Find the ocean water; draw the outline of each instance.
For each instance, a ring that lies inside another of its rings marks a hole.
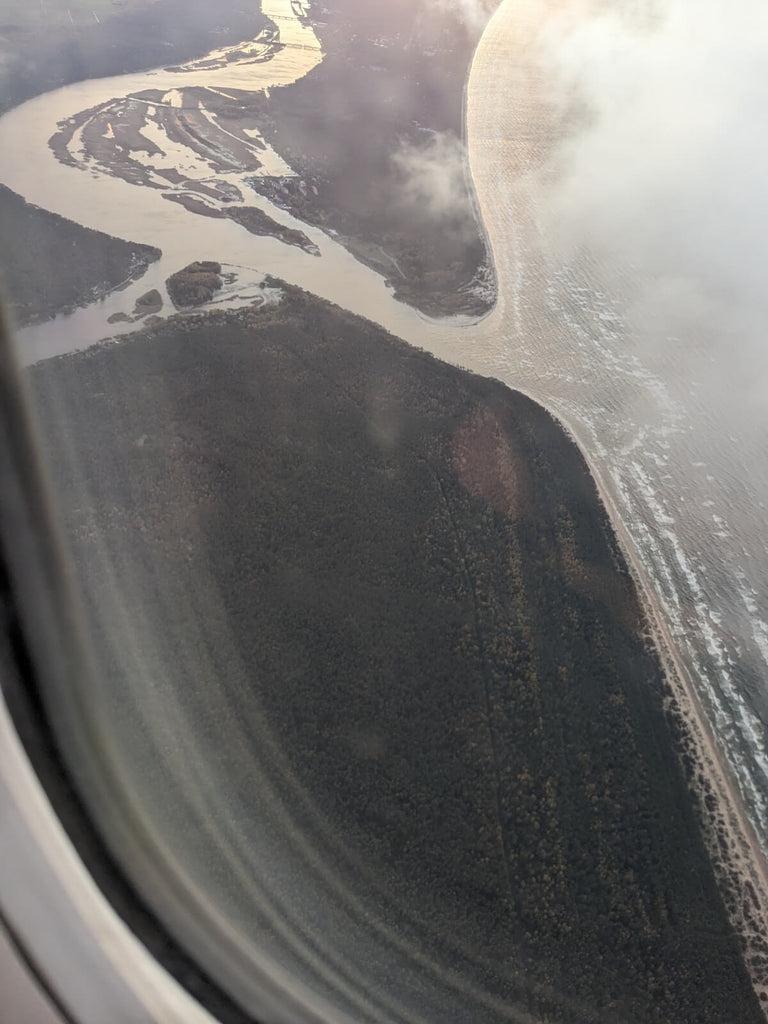
[[[632,265],[632,244],[613,249],[611,263],[590,249],[590,237],[571,239],[565,252],[549,205],[557,193],[558,155],[582,125],[553,90],[541,35],[548,22],[572,4],[509,1],[500,6],[478,46],[468,85],[467,129],[471,168],[499,279],[499,305],[477,333],[499,335],[500,377],[539,400],[564,421],[578,439],[615,512],[730,765],[762,844],[768,843],[768,461],[768,411],[764,402],[765,355],[740,360],[737,340],[709,322],[706,311],[681,318],[673,301],[647,301],[648,290],[661,288]],[[734,299],[733,322],[738,324],[739,312]]]
[[[241,289],[253,288],[265,272],[275,274],[376,321],[405,339],[472,370],[498,378],[542,402],[572,430],[605,494],[617,525],[700,697],[764,847],[768,842],[768,548],[765,528],[768,499],[768,422],[756,391],[754,367],[739,361],[704,316],[681,324],[672,307],[644,302],[649,283],[633,266],[630,249],[608,261],[583,237],[564,245],[551,215],[560,146],[582,127],[576,113],[557,102],[539,43],[543,26],[567,6],[564,0],[504,0],[480,41],[468,82],[466,122],[469,163],[496,270],[499,302],[481,322],[432,323],[395,301],[379,276],[353,259],[333,238],[294,220],[260,196],[243,199],[286,225],[303,229],[321,252],[319,258],[244,231],[228,221],[204,221],[157,192],[113,177],[94,160],[82,168],[61,166],[47,144],[60,120],[146,89],[179,90],[189,85],[260,89],[297,80],[322,59],[311,29],[297,21],[287,0],[271,0],[263,6],[290,44],[269,62],[247,66],[198,63],[187,71],[160,71],[71,86],[31,101],[0,118],[0,180],[29,200],[88,226],[162,248],[164,256],[141,281],[82,311],[18,333],[21,358],[26,362],[87,346],[118,330],[106,323],[111,313],[131,311],[136,297],[154,286],[165,296],[163,279],[194,259],[214,259],[242,271]],[[225,808],[207,827],[225,853],[226,870],[243,884],[273,930],[287,925],[304,901],[296,880],[331,893],[326,907],[364,919],[352,896],[297,841],[293,860],[270,848],[272,837],[286,827],[277,778],[264,779],[270,827],[245,833]],[[135,664],[131,667],[145,706],[146,725],[179,779],[194,760],[194,708],[153,706],[152,671],[167,656],[154,620],[121,622],[121,589],[130,584],[115,575],[114,615]],[[366,940],[362,931],[350,932],[333,965],[351,1013],[408,1014],[391,989],[369,990],[370,1006],[355,1002],[366,987],[350,968]],[[280,866],[269,891],[261,891],[250,867],[260,859]],[[295,922],[295,933],[324,934],[337,911],[329,909],[323,919]],[[419,956],[407,937],[393,933],[375,938],[411,957]],[[217,778],[202,768],[194,805],[216,791]],[[213,180],[241,188],[243,175],[218,173],[211,167],[202,170]],[[414,959],[414,982],[434,966]],[[309,959],[316,953],[305,941],[296,954]],[[205,615],[224,615],[212,596]]]

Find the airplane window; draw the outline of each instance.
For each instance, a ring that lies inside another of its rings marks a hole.
[[[0,964],[14,993],[30,990],[38,1019],[214,1022],[649,1024],[764,1021],[768,1004],[768,609],[766,361],[763,206],[767,166],[758,116],[768,83],[762,6],[681,0],[236,0],[0,0],[0,270],[13,340],[0,344],[0,592],[4,606],[0,787],[6,867],[0,867]]]

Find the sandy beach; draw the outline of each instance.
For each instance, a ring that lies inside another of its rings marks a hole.
[[[680,629],[670,623],[669,613],[617,493],[616,483],[603,456],[611,448],[590,421],[605,418],[605,409],[591,410],[589,396],[583,401],[588,413],[579,416],[572,394],[589,392],[582,366],[569,348],[561,357],[569,390],[562,401],[552,402],[548,377],[552,344],[545,336],[552,325],[547,309],[548,293],[560,273],[538,220],[538,173],[546,167],[563,129],[559,113],[547,105],[544,72],[536,62],[535,42],[548,15],[569,9],[567,1],[505,0],[481,42],[467,90],[467,135],[479,209],[495,259],[500,296],[496,308],[477,325],[461,328],[426,323],[410,309],[393,302],[378,276],[363,269],[327,237],[308,227],[306,236],[323,256],[319,260],[271,240],[260,243],[259,258],[271,261],[276,274],[364,313],[416,344],[481,373],[494,375],[551,409],[584,454],[642,598],[650,634],[667,673],[669,716],[681,726],[680,755],[703,822],[704,834],[731,921],[743,940],[745,961],[763,1008],[768,1007],[768,861],[731,767],[709,719],[681,648]],[[160,196],[142,188],[137,205],[143,203],[156,235],[140,239],[163,247],[166,263],[132,288],[126,303],[155,286],[162,293],[169,262],[181,263],[184,236],[201,230],[178,204],[159,202]],[[316,47],[304,50],[310,30],[291,21],[286,0],[274,0],[272,13],[283,31],[296,33],[293,53],[285,56],[276,85],[306,72],[320,57]],[[61,213],[88,224],[92,208],[93,183],[65,168],[52,168],[74,182],[72,196],[55,199]],[[218,249],[198,253],[206,258],[229,256],[251,266],[253,237],[214,222]],[[112,234],[124,234],[135,219],[127,182],[103,175],[98,187],[114,194]],[[65,105],[76,95],[79,110],[86,105],[84,97],[113,88],[106,84],[59,91],[56,110],[62,116],[76,112]],[[38,146],[45,144],[50,112],[42,99],[28,107],[40,120],[33,123]],[[169,72],[162,88],[194,83],[202,68]],[[616,419],[623,415],[622,399],[638,384],[629,373],[612,399]],[[252,73],[243,67],[229,71],[232,88],[242,87]],[[23,157],[13,164],[9,185],[26,183]],[[295,230],[297,223],[270,205],[266,207],[286,231]],[[499,67],[500,86],[492,90],[490,67]],[[41,176],[36,199],[52,193]],[[145,75],[129,81],[131,89],[146,87]],[[350,296],[350,281],[361,283],[357,298]],[[610,377],[615,368],[605,364],[601,372]],[[620,445],[615,445],[614,462],[620,460]],[[537,256],[542,266],[529,270]]]
[[[745,961],[756,992],[768,1019],[768,862],[743,805],[737,785],[718,745],[691,679],[677,652],[674,639],[610,493],[591,465],[593,478],[637,587],[650,630],[650,638],[661,660],[669,689],[668,712],[681,726],[682,762],[702,821],[704,838],[713,863],[721,892],[731,922],[743,940]],[[562,425],[575,442],[590,466],[589,454],[573,429],[561,420]]]
[[[505,1],[492,19],[477,50],[468,86],[467,123],[471,165],[481,211],[495,257],[500,296],[490,322],[499,330],[511,322],[514,328],[510,342],[543,329],[534,304],[547,305],[547,295],[532,273],[529,282],[527,261],[544,254],[545,273],[556,273],[536,208],[541,199],[541,179],[566,129],[562,109],[553,105],[546,75],[537,58],[539,41],[549,18],[573,16],[572,4],[558,0],[549,3]],[[743,940],[746,965],[764,1009],[768,1002],[768,862],[745,807],[731,769],[722,752],[680,651],[666,612],[616,500],[615,484],[594,457],[594,441],[561,407],[552,410],[580,448],[588,464],[642,598],[651,636],[664,666],[669,688],[669,713],[682,725],[682,761],[703,822],[704,834],[731,921]],[[531,389],[523,382],[519,389],[551,408],[544,389]],[[507,205],[507,224],[501,225],[498,210]],[[495,168],[501,165],[510,171],[501,181]],[[512,110],[503,100],[506,95],[517,98]],[[595,2],[586,14],[602,6]],[[499,78],[494,89],[488,79]],[[497,151],[489,160],[488,148]]]

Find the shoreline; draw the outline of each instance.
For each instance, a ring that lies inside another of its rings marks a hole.
[[[684,745],[679,757],[697,805],[703,835],[717,878],[722,897],[734,929],[745,941],[744,960],[764,1011],[768,994],[768,966],[751,963],[755,956],[765,956],[768,931],[768,862],[746,811],[731,770],[712,732],[708,717],[672,636],[662,607],[610,493],[588,451],[568,422],[550,409],[547,403],[526,389],[504,381],[505,385],[528,396],[550,414],[574,442],[585,460],[622,554],[632,575],[654,645],[663,669],[670,696],[669,714],[682,725]],[[493,271],[496,295],[494,303],[488,311],[466,323],[454,323],[451,317],[436,319],[416,311],[421,319],[433,326],[471,327],[485,320],[498,310],[501,300],[496,263],[471,176],[467,146],[467,170],[472,181],[471,193]],[[466,83],[462,116],[466,120]],[[709,809],[707,796],[714,798],[715,806]],[[436,352],[437,358],[446,359],[444,352]],[[745,910],[746,904],[752,908],[749,916]]]
[[[676,752],[694,802],[701,831],[730,924],[743,943],[742,957],[763,1013],[768,1020],[768,852],[763,849],[740,794],[738,784],[714,733],[709,718],[672,635],[663,608],[598,465],[569,420],[556,411],[545,398],[522,385],[504,379],[504,383],[543,407],[570,437],[584,459],[623,558],[632,577],[649,633],[649,639],[660,662],[668,694],[665,703],[670,722],[681,731]],[[503,310],[504,299],[497,254],[483,218],[467,144],[468,165],[473,184],[472,193],[478,203],[478,213],[496,282],[496,301],[487,315]],[[491,37],[489,31],[509,0],[503,0],[487,24],[474,52],[465,88],[463,115],[466,126],[469,85],[483,41]]]
[[[594,549],[587,537],[594,538],[596,544],[605,545],[605,555],[597,557],[597,564],[604,567],[609,571],[618,570],[622,582],[618,590],[622,602],[621,607],[632,611],[633,633],[635,640],[631,648],[638,661],[629,663],[626,672],[618,672],[616,679],[619,689],[624,693],[624,680],[627,680],[627,692],[630,696],[630,705],[634,710],[629,714],[633,721],[648,722],[644,710],[647,705],[645,694],[647,690],[652,692],[652,701],[655,711],[651,720],[656,724],[660,734],[665,737],[664,748],[665,752],[660,762],[655,759],[656,743],[653,733],[649,733],[644,726],[639,726],[644,732],[650,754],[650,763],[657,765],[649,777],[652,791],[659,793],[659,799],[646,800],[634,787],[634,775],[631,769],[634,759],[627,763],[629,771],[625,777],[630,787],[629,793],[638,793],[642,805],[645,809],[654,843],[658,840],[660,845],[652,847],[660,851],[661,857],[659,861],[647,859],[643,854],[634,852],[643,848],[631,840],[620,840],[626,845],[628,862],[639,870],[638,877],[645,880],[638,883],[642,892],[646,891],[646,882],[651,886],[650,893],[662,890],[671,894],[669,903],[662,902],[662,906],[669,906],[673,915],[673,932],[669,932],[663,915],[658,917],[651,910],[656,906],[655,902],[646,901],[642,903],[650,913],[654,928],[659,928],[661,936],[676,934],[681,937],[681,947],[687,951],[684,955],[687,963],[690,963],[693,973],[685,972],[688,979],[699,977],[699,983],[696,987],[702,992],[702,1005],[706,1005],[709,997],[706,993],[706,980],[708,976],[697,969],[697,961],[705,954],[703,945],[700,953],[696,953],[696,936],[700,936],[707,949],[717,953],[719,942],[717,936],[722,936],[726,940],[731,976],[740,978],[739,991],[747,994],[749,1001],[750,1013],[744,1016],[744,1020],[756,1021],[763,1018],[757,1010],[755,998],[748,977],[742,965],[741,954],[737,939],[726,918],[716,887],[710,859],[703,844],[697,821],[693,812],[693,802],[689,795],[685,781],[677,765],[677,759],[674,755],[672,737],[666,743],[667,729],[661,716],[666,690],[662,677],[658,659],[649,655],[646,641],[647,631],[645,627],[645,620],[641,612],[637,592],[633,590],[627,569],[618,553],[618,547],[613,535],[608,528],[608,520],[604,503],[601,508],[599,496],[585,463],[578,458],[578,448],[563,429],[539,403],[534,403],[515,394],[505,386],[495,384],[487,385],[473,374],[476,382],[472,385],[473,393],[488,401],[488,408],[493,410],[492,417],[499,414],[501,408],[507,409],[507,402],[514,402],[514,406],[520,414],[526,413],[523,420],[527,423],[527,411],[535,421],[541,425],[543,432],[541,439],[544,444],[544,449],[549,452],[557,450],[558,458],[553,464],[547,458],[539,467],[542,471],[542,481],[545,481],[546,490],[537,494],[542,512],[548,512],[557,508],[559,503],[555,500],[548,500],[547,496],[563,493],[557,479],[571,481],[571,471],[569,467],[576,467],[574,479],[578,487],[578,494],[583,496],[591,513],[589,520],[593,525],[588,528],[588,535],[582,535],[578,526],[578,518],[575,519],[578,550],[583,553],[576,558],[586,557],[587,565],[590,560],[588,556]],[[337,373],[329,373],[329,380],[336,380],[336,386],[340,388],[346,402],[347,393],[345,381],[345,371],[351,378],[360,382],[361,374],[352,370],[358,370],[357,354],[361,348],[360,331],[367,336],[368,332],[364,325],[354,323],[352,318],[343,315],[341,311],[329,309],[324,310],[310,297],[304,298],[296,293],[294,300],[298,304],[295,312],[299,312],[303,304],[307,312],[318,311],[319,315],[306,317],[301,329],[309,334],[319,334],[312,324],[318,324],[324,329],[324,333],[330,337],[335,337],[340,328],[333,326],[338,323],[348,332],[348,341],[351,345],[346,358],[341,364],[341,376]],[[610,756],[606,762],[601,755],[597,755],[598,759],[593,768],[585,770],[585,775],[597,779],[603,778],[602,769],[606,763],[624,763],[623,759],[626,748],[622,730],[610,725],[613,713],[609,709],[619,705],[601,699],[595,706],[595,714],[586,716],[586,739],[583,747],[577,742],[572,750],[589,749],[589,743],[595,739],[593,728],[602,730],[614,738],[609,741],[616,753],[617,760]],[[419,366],[423,369],[425,382],[437,380],[454,380],[454,371],[444,363],[435,363],[429,355],[417,353],[412,347],[398,343],[399,348],[405,358],[411,362],[410,371],[403,375],[407,379],[405,385],[407,394],[411,394],[414,378],[418,379],[418,374],[413,373],[413,366]],[[313,358],[308,361],[308,351],[314,351],[298,339],[292,339],[291,344],[302,367],[302,372],[299,376],[310,390],[313,386],[312,381],[317,378],[314,373],[303,371],[319,368],[323,371],[331,370],[334,364],[327,358],[328,354],[322,345],[318,347]],[[576,730],[579,719],[585,725],[585,708],[591,706],[592,696],[590,698],[592,669],[588,650],[579,665],[574,661],[574,669],[583,673],[583,678],[586,684],[586,692],[582,696],[587,702],[580,698],[577,687],[571,691],[575,703],[570,709],[575,715],[568,714],[566,729],[572,727]],[[230,375],[234,374],[235,379],[245,379],[250,376],[239,369],[232,371],[233,360],[229,358],[230,353],[221,347],[224,343],[228,343],[226,335],[217,333],[217,328],[209,326],[212,322],[208,317],[199,316],[196,328],[203,338],[214,339],[216,351],[223,352],[219,365],[227,368],[225,372]],[[610,951],[611,961],[615,963],[618,972],[616,976],[621,977],[623,966],[621,959],[622,954],[616,952],[616,947],[611,943],[606,944],[606,935],[600,928],[594,929],[591,924],[592,916],[590,911],[573,911],[573,923],[585,926],[584,936],[603,944],[603,951]],[[129,346],[117,346],[112,356],[123,366],[123,371],[114,373],[117,379],[125,379],[133,375],[125,370],[131,366],[138,367],[146,366],[144,348],[132,355]],[[571,793],[571,778],[573,774],[568,768],[567,760],[564,773],[557,776],[563,780],[564,789],[561,794],[559,806],[563,809],[562,819],[558,812],[553,812],[566,828],[573,823],[568,815],[567,808],[574,806],[570,800],[571,795],[578,797],[578,792]],[[627,958],[623,963],[635,965],[631,975],[633,985],[637,983],[638,978],[645,977],[644,968],[636,966],[647,963],[641,958],[636,960],[629,954],[629,948],[636,949],[642,945],[642,927],[633,929],[633,937],[627,939],[628,947],[625,951]],[[248,333],[241,329],[248,324],[237,325],[234,317],[223,316],[219,318],[218,327],[222,330],[230,325],[233,332],[233,344],[243,345],[243,351],[250,352],[253,348],[253,340],[244,336]],[[505,703],[509,709],[510,704],[503,700],[505,683],[499,682],[500,689],[496,695],[502,698],[499,702],[499,716],[497,720],[502,733],[508,724],[510,739],[519,734],[516,730],[515,720],[518,716],[502,709]],[[485,444],[490,440],[481,427],[491,422],[483,417],[479,423],[473,417],[468,428],[469,434],[464,431],[458,435],[468,443],[470,452],[476,442]],[[548,682],[542,684],[554,703],[548,697],[544,701],[543,707],[548,707],[555,712],[555,721],[559,720],[560,713],[566,711],[556,690],[561,689],[556,679],[552,679],[550,674]],[[161,330],[161,334],[177,349],[182,353],[190,352],[190,356],[184,356],[185,363],[189,357],[194,361],[199,359],[196,346],[184,338],[174,338],[174,330]],[[557,893],[548,889],[540,880],[537,872],[535,868],[530,872],[531,881],[538,892],[540,886],[542,899],[541,907],[552,906],[566,906],[562,902],[558,903]],[[504,787],[508,800],[504,805],[509,812],[519,803],[518,790],[514,782],[514,776],[499,777],[497,768],[497,779]],[[589,821],[589,815],[579,815],[578,824],[573,830],[574,841],[578,847],[582,840],[577,837],[583,832],[588,833],[584,841],[590,849],[595,842],[595,831],[590,827],[582,823]],[[576,886],[575,892],[589,893],[596,882],[591,872],[582,877],[582,881],[578,881],[578,876],[571,873],[569,867],[566,882],[569,891],[572,884]],[[87,368],[89,361],[83,360],[79,368],[74,363],[71,369],[72,375],[82,380],[92,377],[98,393],[99,384],[102,374],[97,365],[91,364],[92,374],[80,372]],[[163,433],[153,429],[149,431],[155,436],[155,445],[147,447],[146,455],[150,456],[153,449],[157,458],[162,459],[162,452],[166,447],[163,441]],[[658,822],[652,811],[659,806],[685,809],[682,817],[675,815],[670,818],[665,817]],[[373,368],[375,375],[379,372],[381,364],[381,344],[368,345],[369,357],[372,361],[369,365]],[[281,325],[282,317],[287,317],[286,323],[293,323],[292,312],[289,308],[282,316],[276,309],[274,313],[274,329],[278,332],[285,330]],[[605,614],[609,620],[612,614],[610,604],[604,601],[600,591],[595,591],[595,596],[601,609],[600,615]],[[684,923],[687,919],[684,913],[687,906],[695,907],[696,929],[692,932],[689,926]],[[689,877],[705,879],[707,899],[703,903],[696,882],[690,883]],[[626,824],[640,836],[645,833],[641,818],[634,818]],[[435,486],[436,481],[430,481],[429,493],[437,496],[438,511],[442,510],[440,499],[441,488]],[[546,944],[547,927],[546,923],[548,919],[545,915],[542,919],[542,935],[545,943],[544,954],[549,955],[552,951]],[[600,683],[596,683],[600,694],[612,694],[616,692],[612,683],[606,683],[607,689]],[[160,352],[156,342],[160,337],[154,339],[150,338],[144,347],[147,352]],[[714,1020],[726,1020],[730,1019],[727,1013],[717,1013],[712,1016],[702,1015],[701,1019]],[[557,726],[553,726],[554,732],[554,744],[552,748],[562,752],[566,757],[563,745],[557,740]],[[525,840],[526,846],[530,843],[532,847],[536,847],[535,832],[526,830],[526,834],[529,838]],[[149,429],[149,417],[145,413],[138,416],[143,429]],[[689,862],[687,857],[675,856],[682,849],[696,853]],[[535,720],[536,704],[527,708],[521,707],[520,711],[531,715]],[[712,992],[723,1006],[723,989],[719,986]],[[701,934],[712,922],[716,922],[716,930],[710,935]],[[268,336],[262,343],[265,352],[271,352],[272,344]],[[640,675],[634,672],[632,665],[641,663],[646,667]],[[239,437],[238,423],[243,418],[235,413],[233,420],[234,428]],[[57,368],[49,367],[51,381],[60,380],[57,376]],[[365,412],[365,403],[358,402],[353,398],[349,398],[353,405]],[[534,455],[542,446],[536,445],[531,452],[527,441],[523,450]],[[541,777],[545,777],[547,772],[556,770],[554,765],[539,765],[545,769]],[[609,800],[611,783],[605,783],[609,788],[601,792],[605,801]],[[535,681],[535,676],[531,676],[528,682],[537,694],[539,689]],[[370,327],[371,339],[375,342],[381,342],[374,329]],[[574,782],[576,790],[583,790],[587,782],[578,781]],[[509,426],[505,415],[498,422],[505,424],[499,428],[505,431]],[[460,487],[461,477],[455,482],[456,494],[465,493]],[[521,861],[521,876],[526,878],[525,857]],[[256,380],[268,380],[262,373],[258,371],[252,379]],[[446,518],[447,537],[453,536],[451,525]],[[489,563],[494,566],[500,564],[506,569],[505,563],[492,558]],[[481,558],[479,547],[471,557],[473,566],[475,557]],[[516,649],[515,640],[510,640],[509,654]],[[619,722],[624,721],[624,711],[616,712]],[[574,620],[569,619],[579,631],[581,619]],[[410,688],[409,674],[404,676],[406,690]],[[490,455],[496,450],[494,443],[490,441],[491,447],[487,450]],[[257,436],[264,436],[264,432],[259,425],[256,430]],[[656,879],[671,879],[659,887]],[[162,356],[160,365],[166,366],[170,365],[165,357]],[[681,837],[680,843],[669,840],[670,836]],[[542,626],[547,629],[547,619],[538,619]],[[455,557],[461,559],[461,553],[451,547]],[[682,923],[683,931],[677,931],[676,921]],[[641,1011],[636,1015],[639,1020],[645,1019],[645,1015]],[[453,431],[453,420],[446,436],[450,437]],[[673,800],[669,800],[667,795],[673,791],[676,795]],[[609,882],[607,877],[601,875],[602,880],[612,886],[614,882]],[[620,626],[616,634],[619,638],[624,636]],[[550,471],[553,465],[560,467],[554,474]],[[660,775],[658,771],[658,766],[664,764],[664,769]],[[452,444],[446,452],[454,453],[455,449]],[[533,753],[534,763],[538,763],[538,754]],[[580,959],[580,954],[574,954],[574,963]],[[670,1019],[679,1019],[675,1013],[670,1013]],[[42,407],[50,407],[51,403],[43,401]],[[510,912],[518,914],[519,910],[509,907]],[[226,394],[226,390],[217,386],[216,390]],[[314,721],[314,715],[308,714],[308,721]],[[194,423],[194,409],[190,409],[190,414]],[[467,499],[467,510],[471,507],[471,499]],[[624,792],[623,783],[619,783],[619,791]],[[567,572],[572,571],[567,567],[572,564],[568,561],[565,566]],[[680,1019],[689,1019],[685,1014],[680,1013]],[[494,486],[493,480],[486,480],[486,484]],[[557,943],[563,942],[563,933],[561,933]],[[581,607],[579,598],[573,607]],[[544,863],[548,863],[547,854],[543,854]],[[104,447],[96,442],[97,459],[99,447]],[[697,865],[695,872],[689,870],[692,865]],[[278,367],[282,370],[284,375],[285,367],[278,363]],[[571,944],[565,940],[564,951]],[[585,1005],[590,1005],[588,991]],[[252,314],[244,314],[245,319],[252,318]],[[571,551],[570,546],[566,545],[564,552]],[[621,865],[622,861],[619,855],[616,864]],[[558,664],[559,660],[556,656],[552,664]],[[496,822],[497,818],[492,815],[489,820]],[[538,749],[536,742],[532,740],[533,748]],[[443,645],[441,650],[448,650],[448,645]],[[466,1019],[472,1019],[473,1014],[467,1014]],[[458,679],[463,681],[463,676],[460,672]],[[604,808],[609,808],[611,804],[605,803]],[[507,495],[505,491],[502,500],[506,500]],[[494,795],[491,788],[489,800]],[[288,380],[293,379],[293,374],[289,374]],[[228,450],[226,443],[221,450]],[[521,680],[521,686],[529,685]],[[462,690],[462,684],[458,682],[459,690]],[[526,729],[524,735],[528,736],[530,732]],[[283,702],[277,689],[278,699]],[[99,415],[92,418],[98,422]],[[337,507],[336,502],[332,502],[332,507]],[[619,875],[614,881],[619,884]],[[162,371],[158,379],[163,380]],[[598,989],[591,989],[592,993],[596,993]],[[484,664],[483,658],[477,665]],[[549,448],[550,441],[555,448]],[[491,625],[489,619],[484,625]],[[633,717],[639,713],[639,720]],[[633,734],[639,737],[641,733],[637,732]],[[431,391],[427,390],[424,394],[429,395]],[[363,392],[368,390],[363,384]],[[503,652],[499,652],[499,657],[503,657]],[[646,990],[642,988],[638,991],[642,993]],[[628,603],[623,605],[624,597]],[[607,717],[602,716],[605,709]],[[562,544],[563,540],[558,539],[558,543]],[[300,486],[305,487],[306,480]],[[482,537],[482,528],[478,535]],[[626,906],[635,906],[630,902]],[[317,461],[310,458],[310,463]],[[288,744],[292,749],[295,744]],[[556,489],[550,492],[549,487]],[[678,884],[673,883],[676,877]],[[174,379],[182,379],[175,375]],[[103,401],[103,396],[97,400]],[[636,697],[631,697],[633,691]],[[427,858],[423,863],[429,863]],[[192,391],[197,393],[193,386]],[[534,927],[531,921],[531,930]],[[462,403],[461,410],[465,408]],[[471,479],[468,483],[472,486]],[[183,390],[187,390],[187,384]],[[445,519],[445,511],[442,515]],[[488,790],[484,788],[486,795]],[[247,599],[247,588],[245,594]],[[484,731],[483,736],[487,738]]]
[[[528,394],[529,398],[546,409],[576,446],[583,457],[632,578],[649,631],[649,638],[659,659],[669,693],[667,715],[681,727],[682,735],[678,758],[694,800],[704,842],[711,861],[725,910],[733,928],[744,944],[743,959],[764,1014],[768,1020],[768,859],[760,844],[728,765],[713,733],[705,710],[676,647],[664,614],[608,488],[600,476],[579,436],[569,422],[549,409],[535,396]]]

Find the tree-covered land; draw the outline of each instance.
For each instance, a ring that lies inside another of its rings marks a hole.
[[[267,815],[255,766],[265,760],[267,732],[283,751],[295,789],[314,809],[312,848],[334,843],[336,869],[355,863],[344,884],[358,900],[466,984],[451,995],[455,1019],[480,1024],[508,1020],[586,1024],[755,1024],[763,1018],[722,905],[663,708],[665,686],[658,660],[646,641],[638,597],[584,461],[559,424],[529,399],[407,347],[374,326],[290,288],[281,306],[168,321],[114,345],[37,365],[29,372],[61,513],[81,573],[88,575],[90,618],[115,731],[129,731],[139,772],[151,772],[146,731],[128,697],[134,682],[114,646],[126,633],[108,611],[118,594],[122,617],[150,620],[167,659],[150,692],[156,716],[165,703],[194,710],[196,761],[224,774],[241,829]],[[361,947],[356,965],[398,998],[407,992],[404,972],[385,978],[395,961],[367,960]],[[211,584],[225,612],[221,625],[192,616]],[[170,820],[183,803],[170,776],[161,780]],[[228,731],[232,714],[250,743],[249,762]],[[211,867],[210,892],[223,892],[232,881]],[[205,842],[191,817],[184,848]],[[306,928],[323,912],[308,896]],[[212,656],[217,670],[195,673]],[[249,895],[237,896],[246,921]]]
[[[71,3],[47,2],[35,4],[20,0],[4,1],[0,16],[0,113],[29,98],[73,82],[91,78],[109,77],[149,68],[179,64],[202,55],[214,47],[233,44],[256,36],[266,23],[257,4],[247,5],[235,0],[218,0],[217,4],[201,0],[132,0],[128,2],[77,0]]]
[[[221,275],[221,265],[214,261],[195,261],[169,277],[166,282],[168,293],[174,305],[178,309],[200,306],[211,300],[217,291],[221,289],[223,283]]]
[[[313,25],[324,50],[323,62],[294,84],[272,90],[268,94],[207,95],[206,105],[237,121],[244,112],[256,116],[265,137],[299,175],[295,178],[254,177],[252,187],[305,221],[334,231],[351,252],[387,278],[397,297],[433,316],[486,313],[495,299],[495,284],[482,228],[475,214],[473,187],[466,167],[463,120],[464,90],[475,46],[498,0],[479,0],[470,4],[436,4],[430,0],[390,0],[386,3],[331,0],[312,6]]]
[[[86,305],[123,283],[141,276],[149,264],[160,258],[159,250],[151,246],[123,241],[84,227],[28,203],[0,184],[0,279],[14,319],[19,326],[50,319],[58,313]]]
[[[206,93],[206,106],[234,122],[255,116],[266,138],[298,173],[298,178],[253,178],[253,187],[307,222],[332,231],[355,256],[388,278],[397,297],[434,316],[487,313],[495,298],[493,273],[467,170],[463,136],[463,92],[473,52],[486,19],[499,0],[481,0],[471,5],[434,4],[429,0],[391,0],[387,3],[332,0],[311,6],[311,17],[325,54],[322,63],[298,83],[266,93]],[[0,20],[0,113],[33,96],[79,80],[181,64],[212,49],[255,37],[266,23],[257,6],[227,0],[214,4],[199,0],[133,0],[129,3],[40,7],[14,0]],[[314,248],[302,232],[265,221],[258,213],[243,209],[230,215],[256,234],[268,233],[313,252]],[[90,280],[72,302],[78,305],[101,282],[93,266]],[[212,210],[190,198],[168,197],[210,217]],[[20,222],[10,237],[23,246],[27,228]],[[49,264],[43,260],[32,283],[47,280]]]
[[[315,255],[319,255],[319,250],[303,231],[284,226],[258,208],[252,207],[231,207],[227,208],[227,216],[244,227],[254,235],[268,235],[278,238],[286,244],[296,246]]]

